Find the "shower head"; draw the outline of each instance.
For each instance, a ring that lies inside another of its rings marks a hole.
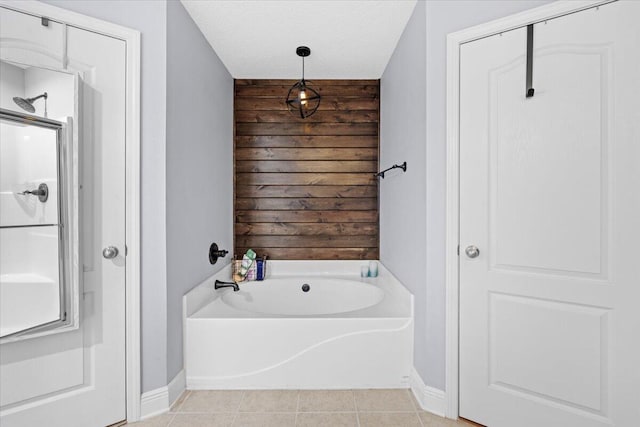
[[[31,113],[35,113],[35,108],[29,100],[19,97],[14,97],[13,99],[16,104],[22,108],[22,109]]]
[[[20,107],[24,110],[34,114],[35,110],[33,104],[37,99],[41,98],[45,98],[45,118],[46,116],[46,100],[48,95],[45,91],[44,93],[33,98],[29,98],[13,97],[13,101]]]

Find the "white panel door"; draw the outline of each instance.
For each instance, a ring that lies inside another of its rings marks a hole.
[[[640,231],[640,2],[616,2],[534,25],[533,98],[525,98],[526,27],[461,45],[460,117],[460,416],[491,427],[640,426],[640,263],[637,259]],[[472,245],[480,250],[475,258],[464,253]]]
[[[0,348],[0,426],[5,427],[39,426],[56,427],[102,427],[126,419],[125,370],[125,76],[126,45],[124,41],[73,27],[67,27],[67,68],[80,74],[82,80],[79,146],[80,176],[80,229],[82,289],[80,297],[80,328],[75,331],[4,344]],[[120,250],[115,258],[107,259],[102,256],[102,249],[112,245]],[[29,37],[31,32],[16,32],[15,37]],[[0,9],[4,17],[8,13],[21,16],[15,12]],[[31,56],[26,52],[22,61],[28,63]],[[1,37],[11,37],[5,30]],[[37,64],[39,60],[36,54],[33,59]]]
[[[0,56],[7,61],[46,67],[59,68],[63,67],[64,57],[64,35],[65,29],[63,24],[53,21],[49,21],[43,26],[42,18],[22,13],[17,13],[8,9],[0,8]],[[36,95],[26,95],[30,97]]]

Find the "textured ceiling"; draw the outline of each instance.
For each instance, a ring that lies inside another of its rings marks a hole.
[[[311,56],[305,59],[305,77],[311,79],[377,79],[381,77],[411,14],[417,0],[372,0],[352,1],[330,0],[248,1],[244,0],[180,0],[234,78],[275,79],[299,79],[301,72],[301,59],[295,54],[296,46],[305,45],[311,48]]]

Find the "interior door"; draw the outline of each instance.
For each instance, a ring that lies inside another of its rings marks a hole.
[[[640,267],[636,252],[640,235],[640,29],[640,2],[615,2],[534,25],[533,78],[534,97],[525,97],[527,28],[521,28],[461,45],[460,116],[460,415],[487,426],[635,426],[640,422],[640,308]]]
[[[80,130],[78,141],[79,182],[75,190],[79,192],[81,264],[76,267],[81,279],[79,310],[79,329],[0,345],[0,423],[1,427],[24,426],[55,426],[102,427],[126,419],[125,370],[125,79],[126,46],[124,41],[85,30],[50,22],[50,28],[63,26],[66,32],[63,67],[78,73],[83,80],[79,92]],[[41,65],[47,48],[41,37],[43,29],[40,20],[30,16],[26,20],[21,13],[0,7],[0,16],[3,27],[0,37],[0,52],[4,59]],[[12,26],[4,26],[5,22],[21,22],[34,28],[12,32]],[[49,97],[50,112],[55,98]]]

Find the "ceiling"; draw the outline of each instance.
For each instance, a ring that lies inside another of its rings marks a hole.
[[[296,46],[305,45],[311,48],[311,56],[305,59],[305,79],[377,79],[381,77],[416,4],[416,0],[262,0],[180,0],[208,41],[234,78],[273,79],[300,79],[302,59],[296,55]]]

